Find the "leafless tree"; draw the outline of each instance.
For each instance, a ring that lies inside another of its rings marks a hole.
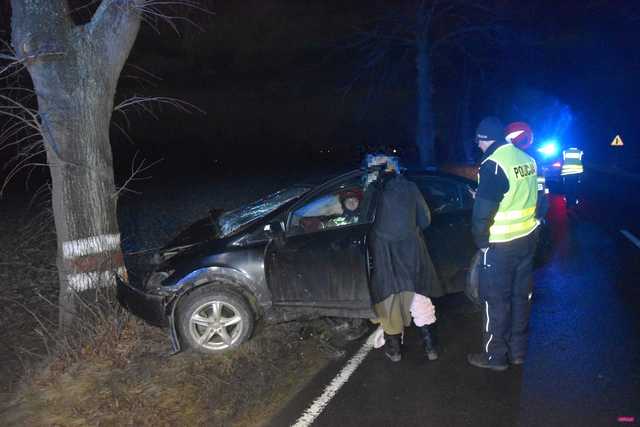
[[[12,52],[2,57],[8,64],[1,71],[6,74],[25,66],[31,78],[38,108],[31,108],[29,103],[16,101],[10,96],[0,95],[0,99],[8,108],[3,108],[4,114],[16,120],[16,124],[4,129],[1,136],[12,143],[31,144],[31,148],[14,168],[19,168],[38,158],[39,150],[44,150],[52,180],[51,191],[58,250],[57,261],[60,284],[61,325],[70,322],[77,292],[114,280],[116,274],[125,276],[116,211],[118,191],[115,187],[109,129],[115,107],[114,98],[119,77],[143,22],[156,27],[161,20],[175,27],[181,18],[178,9],[183,8],[206,12],[196,0],[93,0],[84,2],[92,13],[85,23],[78,24],[72,17],[73,10],[67,0],[11,0]],[[118,110],[145,104],[140,97],[118,104]],[[149,167],[144,161],[133,168],[134,176]],[[174,100],[164,98],[161,102],[185,106]]]
[[[432,96],[433,72],[433,59],[438,52],[444,48],[454,48],[465,55],[471,55],[470,48],[464,43],[472,36],[491,40],[495,38],[495,33],[499,28],[497,15],[488,2],[480,0],[471,1],[453,0],[409,0],[386,8],[392,10],[365,28],[358,29],[354,41],[347,46],[358,51],[361,62],[360,70],[350,84],[349,88],[361,80],[368,80],[368,84],[378,87],[391,85],[397,73],[394,69],[398,62],[405,60],[413,61],[415,69],[417,110],[415,140],[420,164],[424,166],[435,164],[434,143],[434,116]]]

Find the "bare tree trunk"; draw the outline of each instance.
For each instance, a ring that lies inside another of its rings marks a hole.
[[[424,167],[435,164],[434,147],[434,133],[433,128],[434,124],[432,104],[431,75],[429,54],[427,41],[423,39],[419,38],[416,45],[417,49],[416,65],[417,69],[417,116],[416,143],[418,151],[420,165]]]
[[[60,314],[61,326],[68,325],[72,318],[76,293],[104,284],[113,283],[116,273],[125,274],[117,218],[112,156],[109,135],[109,127],[118,77],[139,29],[140,15],[133,1],[103,0],[91,23],[83,26],[75,26],[69,17],[66,0],[12,0],[12,41],[18,57],[24,61],[31,75],[38,102],[38,107],[52,180],[52,200],[58,247],[57,261],[60,283]]]
[[[473,152],[476,145],[474,140],[471,119],[471,104],[473,84],[473,76],[468,66],[465,66],[463,78],[464,80],[464,85],[460,108],[461,108],[460,131],[459,143],[462,144],[462,150],[459,152],[463,153],[464,158],[462,160],[467,163],[471,163],[474,159]]]

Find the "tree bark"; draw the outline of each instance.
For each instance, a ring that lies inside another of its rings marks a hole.
[[[463,94],[461,102],[460,138],[461,152],[463,156],[462,160],[466,163],[472,163],[474,158],[473,154],[476,146],[473,135],[473,132],[471,120],[471,105],[473,86],[473,75],[468,66],[465,66],[463,80],[464,78],[464,83]]]
[[[429,52],[427,40],[423,38],[419,38],[416,42],[417,52],[416,58],[417,78],[417,116],[416,143],[418,151],[420,165],[424,167],[435,164],[434,147],[434,134],[433,127],[434,125],[432,103],[431,76]]]
[[[12,42],[17,55],[25,64],[31,76],[38,101],[38,108],[52,181],[52,201],[57,239],[57,261],[60,283],[60,316],[61,326],[69,325],[73,317],[76,293],[114,282],[115,274],[125,274],[117,217],[112,155],[109,137],[109,129],[118,77],[135,39],[140,25],[140,15],[132,0],[103,0],[91,23],[83,26],[75,26],[69,17],[67,3],[63,0],[12,0]]]

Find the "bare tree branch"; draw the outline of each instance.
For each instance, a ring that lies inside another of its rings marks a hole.
[[[139,181],[148,180],[152,178],[151,176],[140,176],[144,173],[163,161],[163,158],[147,164],[147,159],[143,159],[137,163],[137,157],[140,152],[136,152],[132,160],[131,170],[129,176],[123,184],[111,197],[116,198],[123,192],[128,192],[136,194],[141,194],[127,187],[134,182]]]
[[[117,79],[124,65],[137,36],[140,27],[141,19],[141,14],[138,7],[144,0],[103,0],[92,19],[86,26],[89,37],[97,43],[101,45],[109,59],[116,65],[114,78]]]
[[[20,58],[12,47],[4,42],[3,43],[8,53],[0,53],[0,59],[9,61],[9,64],[0,69],[0,78],[4,79],[8,79],[23,70],[25,64],[40,58],[50,56],[61,56],[65,54],[63,51],[49,51],[50,46],[45,46],[29,54],[23,54]],[[15,69],[7,75],[2,76],[11,69]]]
[[[162,80],[162,78],[141,67],[131,63],[127,63],[124,70],[128,70],[128,68],[132,68],[134,71],[138,71],[143,75],[136,75],[132,73],[127,71],[128,74],[121,74],[120,79],[131,79],[153,87],[157,87],[157,82]]]
[[[15,176],[20,172],[26,168],[30,167],[41,166],[50,166],[46,163],[31,162],[30,160],[36,157],[43,155],[45,152],[44,148],[42,150],[30,153],[23,158],[22,160],[18,161],[8,174],[0,190],[0,196],[2,196],[7,186]]]
[[[164,22],[168,25],[178,34],[180,34],[177,24],[179,22],[185,22],[202,31],[205,30],[194,21],[175,10],[179,8],[186,9],[191,9],[206,14],[212,15],[213,13],[201,5],[200,2],[193,0],[136,0],[136,6],[143,16],[143,20],[158,32],[156,21],[160,21]]]
[[[441,37],[431,44],[431,49],[435,50],[445,44],[465,35],[473,33],[481,33],[486,34],[491,31],[495,30],[496,27],[494,23],[489,25],[485,25],[466,27],[460,29],[449,33]]]
[[[115,121],[112,121],[112,124],[122,133],[129,143],[134,144],[136,143],[126,130],[125,128]],[[127,124],[128,124],[128,120],[125,114],[125,120],[127,120]]]
[[[72,30],[74,24],[69,16],[68,2],[64,0],[12,0],[12,43],[14,47],[16,58],[25,63],[50,55],[59,55],[64,54],[64,49],[61,49],[61,45],[64,41],[68,32]]]
[[[165,105],[169,105],[181,111],[189,114],[193,112],[192,109],[202,114],[206,114],[206,112],[193,104],[186,101],[175,98],[167,97],[154,97],[134,96],[121,102],[113,108],[114,110],[125,114],[127,109],[132,108],[140,108],[147,112],[155,116],[155,113],[150,109],[148,104]]]
[[[131,128],[131,123],[128,114],[130,110],[151,115],[154,119],[159,120],[158,116],[154,110],[154,106],[158,106],[167,105],[186,113],[191,114],[195,111],[202,114],[206,114],[206,112],[193,104],[179,99],[168,97],[146,97],[136,95],[121,102],[114,107],[114,111],[120,112],[127,128]],[[113,119],[112,123],[125,137],[131,143],[135,143],[123,125],[122,126]]]

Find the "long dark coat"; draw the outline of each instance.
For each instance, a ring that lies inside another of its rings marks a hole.
[[[411,291],[430,297],[442,296],[444,292],[428,252],[422,231],[430,225],[431,219],[429,209],[417,186],[400,175],[396,175],[387,179],[383,186],[378,203],[375,221],[371,235],[370,245],[374,266],[371,292],[374,305],[380,302],[392,294],[404,291]]]

